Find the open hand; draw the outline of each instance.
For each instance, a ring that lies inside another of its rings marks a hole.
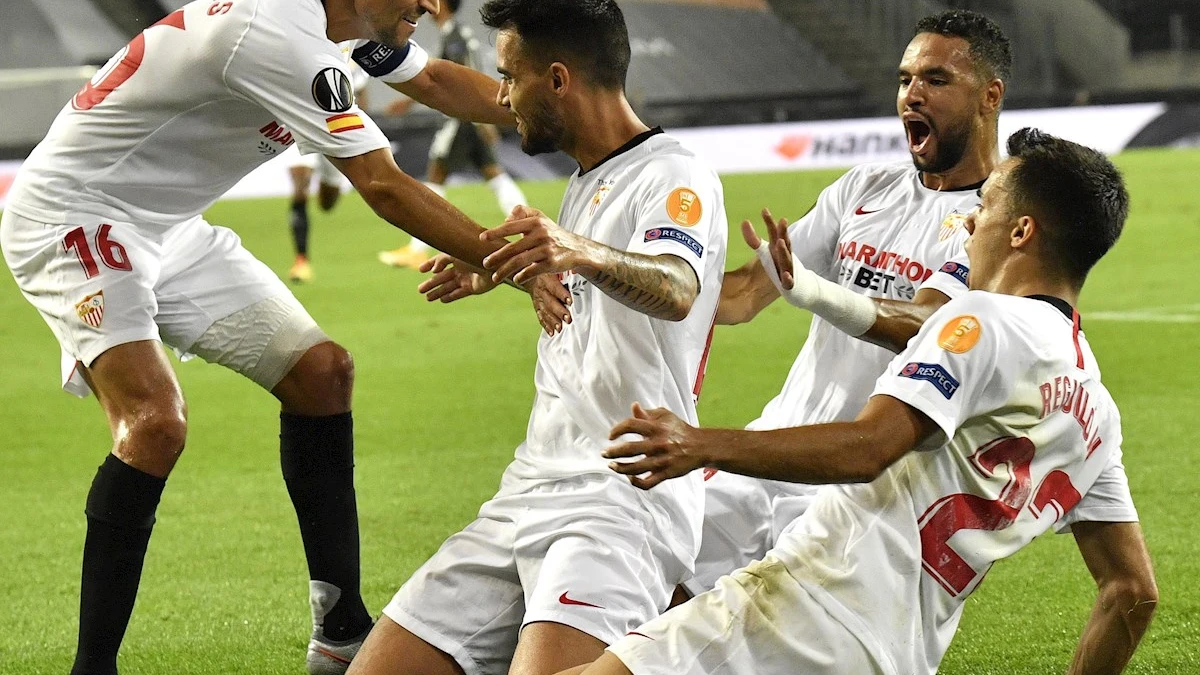
[[[418,270],[424,273],[432,273],[432,275],[418,286],[418,291],[426,296],[428,302],[438,301],[449,303],[469,296],[487,293],[498,285],[485,275],[472,271],[465,264],[446,254],[440,254],[423,263]]]
[[[611,430],[610,440],[614,440],[625,434],[637,434],[644,438],[639,441],[629,441],[611,447],[602,454],[606,459],[641,458],[627,462],[609,462],[609,468],[616,472],[629,476],[632,485],[647,490],[666,480],[684,475],[705,465],[706,461],[699,447],[699,430],[691,426],[665,408],[658,408],[647,411],[635,402],[632,408],[633,416],[619,423]]]
[[[788,222],[785,218],[781,218],[776,222],[769,209],[763,208],[762,217],[767,229],[767,243],[771,262],[783,291],[791,289],[794,283],[793,257],[791,247],[791,242],[787,232]],[[741,225],[744,239],[749,246],[757,252],[763,243],[749,220],[744,220]],[[760,254],[760,259],[767,257]]]
[[[585,252],[589,241],[559,226],[543,213],[530,207],[518,206],[504,223],[479,234],[482,240],[499,241],[513,235],[523,235],[520,239],[508,243],[484,259],[484,268],[493,271],[492,280],[497,281],[513,276],[514,283],[522,284],[540,274],[556,274],[574,269],[585,261]]]

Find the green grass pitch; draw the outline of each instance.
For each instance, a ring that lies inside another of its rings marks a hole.
[[[526,297],[507,288],[451,306],[429,305],[414,290],[420,275],[383,267],[374,254],[408,238],[375,218],[356,195],[348,195],[332,215],[313,214],[315,282],[295,291],[328,333],[351,350],[356,358],[357,487],[362,526],[364,595],[376,613],[405,579],[490,496],[524,431],[532,398],[532,368],[538,329]],[[124,674],[301,673],[309,626],[306,573],[298,529],[278,470],[277,406],[270,396],[225,370],[196,361],[177,365],[191,412],[188,447],[166,489],[148,556],[140,595],[121,655]],[[1190,462],[1197,458],[1200,360],[1195,351],[1200,283],[1191,271],[1200,252],[1200,203],[1194,191],[1200,152],[1132,152],[1119,157],[1134,199],[1132,216],[1119,246],[1095,271],[1083,298],[1084,324],[1124,418],[1126,464],[1156,567],[1162,596],[1157,616],[1129,673],[1200,673],[1200,589],[1193,580],[1200,548],[1190,529],[1198,500]],[[41,320],[2,272],[0,289],[0,674],[66,673],[74,650],[85,493],[110,444],[107,426],[95,401],[80,401],[58,391],[58,348]],[[1046,536],[995,569],[971,600],[942,672],[963,674],[1063,672],[1093,600],[1095,588],[1069,536]],[[740,426],[751,420],[778,390],[807,330],[808,316],[778,302],[751,324],[717,331],[700,411],[706,425]],[[726,177],[732,268],[749,258],[736,224],[767,204],[780,214],[800,215],[837,172]],[[247,246],[282,275],[291,261],[284,200],[221,203],[210,211],[210,220],[238,230]],[[482,223],[497,224],[502,216],[484,187],[451,188],[449,197]],[[555,213],[562,183],[525,185],[533,205]]]

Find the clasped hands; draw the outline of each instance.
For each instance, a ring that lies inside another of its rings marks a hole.
[[[572,303],[572,295],[559,279],[559,274],[585,264],[589,241],[560,227],[539,210],[519,205],[500,226],[480,233],[480,239],[486,241],[505,241],[504,245],[483,260],[484,266],[490,275],[448,255],[440,254],[422,265],[419,270],[433,275],[417,287],[428,301],[453,302],[463,298],[489,292],[507,278],[530,293],[539,322],[549,335],[554,335],[572,321],[569,307]],[[506,238],[520,234],[519,239],[509,242]]]

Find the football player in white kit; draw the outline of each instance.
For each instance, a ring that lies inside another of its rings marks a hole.
[[[467,673],[471,675],[546,674],[592,661],[621,636],[666,609],[675,585],[690,574],[699,539],[703,493],[698,475],[646,494],[608,470],[602,456],[612,426],[642,396],[695,422],[695,403],[721,283],[727,235],[722,189],[717,175],[671,137],[640,122],[623,95],[631,48],[623,16],[615,0],[491,0],[481,9],[485,24],[495,29],[502,102],[512,110],[527,154],[563,150],[580,164],[567,186],[557,224],[536,210],[519,206],[505,223],[484,234],[492,240],[521,235],[484,262],[496,275],[490,280],[444,267],[422,287],[433,295],[469,287],[484,292],[494,280],[515,272],[517,282],[533,274],[560,274],[572,294],[572,319],[558,334],[541,336],[534,379],[536,394],[526,436],[502,478],[499,492],[482,506],[475,521],[449,539],[398,591],[350,667],[351,675]]]
[[[1121,465],[1122,436],[1118,409],[1105,387],[1075,306],[1089,269],[1116,243],[1128,211],[1128,195],[1118,170],[1101,153],[1027,128],[1011,136],[1005,159],[982,187],[982,203],[966,221],[971,291],[940,308],[877,380],[870,400],[855,421],[764,431],[697,429],[664,410],[641,411],[613,429],[613,434],[640,434],[644,439],[611,447],[612,468],[647,490],[703,466],[773,479],[828,484],[764,559],[719,580],[716,587],[639,628],[585,672],[590,674],[817,673],[935,674],[958,625],[965,602],[995,561],[1008,557],[1050,528],[1072,532],[1100,591],[1069,670],[1073,673],[1118,673],[1123,669],[1148,625],[1157,601],[1156,583]]]
[[[788,277],[788,290],[775,275],[767,243],[759,243],[748,223],[743,224],[760,256],[725,276],[717,320],[720,325],[747,322],[782,294],[787,301],[814,313],[809,334],[780,392],[747,429],[769,429],[853,419],[865,404],[875,378],[936,308],[966,291],[968,265],[962,250],[965,217],[978,203],[977,190],[999,159],[997,124],[1011,65],[1009,43],[999,28],[986,16],[966,11],[952,11],[921,20],[898,68],[897,111],[909,137],[912,161],[858,165],[823,191],[810,212],[792,225],[763,213],[776,243],[771,252],[787,263],[793,250],[800,264]],[[708,471],[706,475],[706,516],[696,575],[683,584],[689,596],[711,588],[719,577],[762,557],[792,521],[805,511],[817,488]]]
[[[438,10],[435,0],[196,0],[136,36],[64,108],[16,177],[0,226],[0,247],[20,289],[46,320],[63,349],[63,388],[80,396],[95,392],[112,428],[113,446],[88,492],[76,675],[111,675],[138,589],[144,555],[165,481],[183,449],[187,429],[185,400],[161,344],[228,367],[261,385],[281,400],[281,466],[298,518],[309,569],[314,628],[307,664],[312,673],[341,673],[372,623],[359,594],[359,546],[353,475],[351,400],[353,369],[350,354],[327,337],[274,274],[242,247],[234,232],[205,223],[203,211],[252,169],[293,145],[328,156],[382,218],[476,265],[501,245],[478,239],[482,228],[397,168],[385,137],[355,103],[340,42],[354,41],[353,58],[365,70],[446,113],[493,124],[507,121],[510,114],[494,100],[499,83],[483,74],[442,60],[432,60],[409,39],[421,14]]]

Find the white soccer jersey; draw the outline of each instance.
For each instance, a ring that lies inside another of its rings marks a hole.
[[[867,297],[910,301],[921,287],[936,289],[953,298],[965,293],[969,266],[962,246],[966,238],[965,217],[979,204],[978,186],[950,191],[935,191],[924,186],[910,161],[857,166],[822,191],[811,211],[788,228],[794,253],[806,267],[822,277]],[[807,337],[778,395],[767,404],[759,418],[747,425],[747,429],[764,430],[853,419],[865,404],[875,379],[895,353],[846,334],[818,316],[813,317]],[[815,495],[815,486],[768,481],[769,493],[798,496]],[[794,507],[784,509],[782,521],[794,517]],[[776,533],[787,524],[776,522]]]
[[[609,471],[601,454],[608,445],[610,428],[629,415],[632,402],[640,402],[645,408],[665,407],[694,425],[697,421],[695,406],[721,287],[728,235],[721,184],[717,175],[671,137],[656,129],[637,137],[587,173],[570,177],[557,222],[566,229],[614,248],[648,255],[671,254],[688,262],[698,277],[701,289],[686,319],[676,322],[655,319],[616,301],[579,275],[569,274],[563,279],[573,295],[573,321],[558,335],[540,337],[535,375],[536,394],[525,442],[518,448],[509,475],[533,480]],[[672,552],[689,561],[694,558],[703,506],[699,475],[667,483],[641,496],[666,532],[677,533]]]
[[[788,228],[794,253],[809,270],[861,295],[880,299],[911,300],[919,288],[934,288],[953,298],[966,292],[967,266],[962,246],[967,236],[964,226],[966,215],[978,205],[977,186],[955,191],[936,191],[925,187],[911,161],[857,166],[824,190],[809,213]],[[842,332],[820,317],[813,316],[809,336],[794,363],[780,394],[765,407],[762,416],[748,428],[769,429],[853,419],[865,404],[875,378],[895,354]]]
[[[1102,383],[1091,349],[1065,304],[975,291],[950,302],[932,316],[906,350],[895,358],[875,385],[874,395],[890,395],[921,411],[937,424],[941,432],[869,484],[829,486],[771,553],[785,563],[792,577],[873,654],[884,673],[934,673],[953,636],[965,601],[995,561],[1011,555],[1058,522],[1070,522],[1072,508],[1090,491],[1110,489],[1096,481],[1120,463],[1122,435],[1117,407]],[[1134,521],[1138,518],[1127,489],[1109,498],[1111,510],[1102,520]]]
[[[326,17],[320,0],[198,0],[182,7],[134,38],[60,112],[47,135],[25,163],[12,188],[7,208],[32,220],[49,223],[71,222],[84,214],[132,224],[148,236],[159,236],[169,227],[201,213],[246,174],[296,142],[302,151],[346,158],[388,146],[388,142],[371,119],[356,106],[343,49],[325,36]],[[393,82],[415,76],[429,58],[413,42],[402,52],[364,41],[354,52],[354,59],[370,73]]]

